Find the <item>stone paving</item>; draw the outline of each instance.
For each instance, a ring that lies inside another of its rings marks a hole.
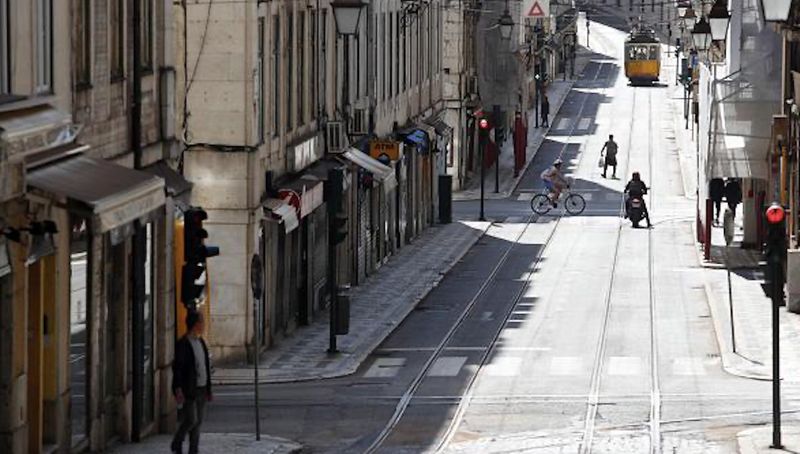
[[[255,441],[255,434],[203,433],[200,439],[200,452],[211,453],[243,454],[292,454],[301,452],[302,445],[285,439],[263,435],[260,441]],[[113,447],[106,452],[112,454],[151,454],[170,453],[171,435],[157,435],[144,439],[139,443],[123,444]],[[188,446],[188,439],[184,444],[184,453]]]
[[[450,224],[433,226],[424,231],[413,243],[403,248],[363,284],[351,289],[351,305],[350,334],[338,337],[339,354],[327,354],[329,339],[329,319],[326,313],[311,325],[297,329],[291,336],[263,354],[260,359],[259,378],[261,383],[277,383],[339,377],[355,372],[363,360],[401,323],[408,314],[439,282],[443,277],[483,234],[490,224],[486,222],[455,222]],[[217,384],[250,384],[253,379],[253,367],[247,364],[216,366],[212,379]]]
[[[779,450],[769,448],[772,442],[772,427],[770,426],[748,429],[737,434],[737,439],[739,447],[739,454],[746,454],[777,453],[781,452],[794,453],[800,452],[800,426],[787,426],[783,425],[781,429],[783,449]]]
[[[550,126],[535,128],[535,110],[528,111],[528,143],[526,153],[526,165],[516,178],[513,174],[514,164],[513,142],[510,130],[506,134],[506,139],[502,146],[500,154],[500,164],[499,175],[500,181],[498,194],[494,192],[495,176],[496,170],[494,166],[486,170],[485,181],[485,199],[505,199],[515,190],[537,153],[562,105],[577,79],[553,80],[547,88],[547,94],[551,105]],[[453,194],[453,200],[475,200],[480,198],[480,179],[476,176],[469,179],[463,189]],[[583,49],[576,54],[576,75],[581,73],[590,60],[591,52]]]

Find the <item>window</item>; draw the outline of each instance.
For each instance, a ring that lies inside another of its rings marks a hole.
[[[110,0],[108,5],[110,45],[109,53],[110,75],[113,82],[124,78],[124,61],[125,57],[124,36],[125,31],[124,8],[123,0]]]
[[[405,92],[407,89],[407,66],[408,68],[407,59],[408,41],[407,37],[407,33],[403,33],[401,36],[402,43],[400,57],[400,61],[398,67],[400,68],[401,80],[401,92]]]
[[[76,26],[76,33],[77,37],[74,67],[75,72],[74,79],[77,87],[81,88],[89,86],[91,81],[91,0],[80,0],[76,17],[77,21]]]
[[[286,90],[287,100],[286,104],[287,112],[286,131],[291,131],[294,127],[293,102],[294,81],[293,79],[294,67],[293,43],[294,38],[293,13],[289,12],[287,16],[287,32],[286,47],[288,60],[285,67],[286,71]]]
[[[273,70],[272,85],[273,89],[272,94],[273,118],[273,134],[276,135],[279,133],[280,123],[280,44],[280,19],[278,15],[273,16],[273,38],[272,66]]]
[[[39,94],[52,92],[52,81],[53,77],[52,64],[52,0],[36,0],[36,13],[35,60],[36,64],[35,73],[35,92]]]
[[[305,14],[301,11],[298,16],[298,35],[297,39],[298,65],[298,109],[299,125],[305,124],[306,118],[306,114],[305,95],[306,91],[305,78],[305,56],[306,58],[305,48],[307,40],[305,38]]]
[[[265,95],[265,50],[265,21],[263,17],[258,19],[258,60],[256,85],[257,95],[257,124],[258,138],[259,142],[263,143],[265,139]]]
[[[90,253],[90,244],[87,219],[70,215],[70,245],[69,249],[70,257],[70,353],[70,410],[72,443],[73,447],[88,436],[88,402],[86,377],[88,369],[87,352],[88,333],[87,329],[89,320],[87,314],[90,296],[90,283],[89,279],[91,266]]]
[[[10,35],[9,30],[9,11],[8,0],[0,0],[0,95],[11,94],[10,60],[11,62],[9,39]]]
[[[398,54],[394,52],[397,40],[395,29],[394,13],[390,13],[388,20],[389,20],[390,30],[390,40],[388,52],[389,56],[390,65],[387,69],[389,75],[388,86],[388,96],[389,98],[393,97],[394,93],[394,87],[395,71],[390,70],[393,66],[395,69],[398,65],[392,65],[391,62],[393,58],[392,57],[396,58]]]
[[[382,99],[386,101],[389,97],[388,80],[389,82],[389,58],[388,58],[390,50],[389,45],[389,39],[390,35],[389,24],[387,20],[388,15],[385,12],[382,17],[383,21],[383,27],[381,28],[384,32],[383,41],[383,50],[382,54],[383,62],[383,70]]]
[[[313,87],[310,91],[311,119],[316,119],[318,115],[318,106],[317,102],[318,98],[318,93],[320,81],[317,72],[317,59],[319,56],[319,47],[317,42],[318,30],[318,15],[316,10],[312,10],[311,15],[310,32],[311,36],[310,43],[311,48],[310,51],[311,56],[310,61],[310,73],[312,76],[312,83]]]
[[[142,69],[151,70],[153,69],[153,13],[152,0],[139,0],[142,1],[141,6],[141,51],[140,56]]]

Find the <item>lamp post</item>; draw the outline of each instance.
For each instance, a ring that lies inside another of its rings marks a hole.
[[[347,110],[349,106],[349,51],[350,37],[358,34],[360,21],[363,9],[366,4],[361,0],[334,0],[331,4],[336,24],[337,33],[343,37],[343,68],[342,101],[345,115],[343,115],[346,123],[348,119]],[[345,131],[348,125],[345,123]]]
[[[763,15],[765,21],[774,22],[787,21],[791,8],[792,0],[762,0],[761,3]]]
[[[711,34],[711,36],[714,41],[718,41],[726,39],[728,27],[730,22],[731,16],[727,8],[727,0],[716,0],[709,13],[708,18]]]
[[[479,121],[479,140],[480,180],[480,206],[479,221],[485,221],[484,203],[485,195],[484,183],[485,157],[485,149],[487,145],[489,129],[492,127],[486,118],[481,118]]]
[[[513,30],[514,23],[513,19],[510,14],[508,8],[508,2],[506,2],[506,6],[505,10],[499,20],[498,25],[500,30],[501,38],[505,41],[509,41]]]
[[[710,48],[712,33],[711,26],[704,16],[695,25],[691,32],[695,49],[699,52],[705,52]]]

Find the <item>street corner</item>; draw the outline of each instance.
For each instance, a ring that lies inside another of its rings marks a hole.
[[[294,454],[302,452],[303,446],[299,443],[287,439],[265,435],[261,435],[260,440],[256,440],[255,434],[235,433],[203,433],[200,440],[200,450],[204,452],[215,453],[240,454]],[[149,437],[138,443],[117,445],[107,451],[112,454],[150,454],[170,452],[171,435],[159,435]]]
[[[737,433],[738,452],[741,454],[786,453],[795,453],[800,452],[800,426],[795,425],[789,426],[785,426],[781,427],[782,449],[772,449],[773,435],[773,429],[771,425],[764,425],[758,427],[747,429]]]

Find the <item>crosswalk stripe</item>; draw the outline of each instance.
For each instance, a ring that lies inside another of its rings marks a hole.
[[[401,368],[405,365],[406,359],[404,358],[378,358],[364,375],[364,378],[390,378],[396,376]]]
[[[455,356],[453,357],[441,357],[437,359],[431,367],[428,373],[429,376],[440,377],[453,377],[458,375],[467,358],[466,356]]]
[[[559,376],[568,375],[576,375],[580,373],[582,368],[582,358],[574,356],[565,356],[563,357],[552,357],[550,365],[550,374]]]
[[[571,119],[567,118],[562,118],[558,123],[556,129],[559,130],[567,129],[571,123]]]
[[[585,117],[580,119],[577,130],[578,129],[583,130],[589,129],[591,122],[591,118]]]
[[[637,357],[623,356],[617,356],[613,357],[610,357],[608,365],[608,375],[622,375],[626,376],[637,375],[641,374],[641,358]]]
[[[522,358],[516,357],[500,357],[492,360],[485,368],[487,375],[497,377],[510,377],[518,375],[522,362]]]
[[[532,199],[535,194],[536,193],[531,192],[527,192],[525,193],[520,193],[520,194],[517,199],[519,201],[528,201],[532,200]]]

